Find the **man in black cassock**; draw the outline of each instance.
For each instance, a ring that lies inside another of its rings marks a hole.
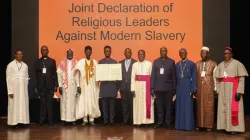
[[[42,57],[35,62],[34,71],[34,78],[33,76],[35,83],[35,91],[38,95],[40,99],[40,126],[42,126],[46,117],[46,110],[47,112],[49,125],[52,126],[53,124],[53,112],[52,108],[53,108],[52,104],[54,93],[55,92],[57,91],[58,83],[57,75],[56,70],[56,64],[55,60],[49,57],[48,56],[49,51],[47,45],[46,47],[45,45],[41,47],[41,51]]]

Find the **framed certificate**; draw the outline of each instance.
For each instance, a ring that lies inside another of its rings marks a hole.
[[[122,75],[121,64],[97,64],[96,67],[96,81],[115,81],[119,80],[118,81],[122,80]]]

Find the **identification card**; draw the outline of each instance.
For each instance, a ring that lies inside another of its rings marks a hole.
[[[224,70],[224,77],[228,77],[228,75]]]
[[[160,74],[164,74],[164,68],[160,68]]]
[[[205,77],[206,72],[204,71],[201,72],[201,77]]]
[[[45,74],[46,74],[46,68],[43,68],[42,73]]]

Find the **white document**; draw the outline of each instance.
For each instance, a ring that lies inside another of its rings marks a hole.
[[[46,68],[43,68],[42,73],[45,74],[46,74]]]
[[[204,71],[201,72],[201,77],[205,77],[206,72]]]
[[[160,68],[160,74],[164,74],[164,68]]]
[[[122,80],[122,75],[121,64],[97,64],[96,67],[96,81],[114,81],[118,80],[118,81]]]

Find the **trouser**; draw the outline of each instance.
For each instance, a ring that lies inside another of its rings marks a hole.
[[[48,119],[49,123],[53,123],[53,104],[52,106],[53,101],[54,91],[52,90],[47,90],[44,88],[43,90],[39,91],[37,92],[39,92],[40,100],[40,123],[43,123],[46,117],[46,112],[47,110]]]
[[[115,109],[115,97],[103,97],[101,98],[102,102],[103,115],[104,123],[108,123],[110,120],[110,123],[114,123]]]
[[[173,118],[172,113],[172,107],[173,101],[172,103],[173,96],[172,92],[162,91],[156,91],[155,95],[156,97],[156,101],[158,113],[158,120],[157,124],[163,124],[164,120],[164,115],[165,117],[165,121],[166,125],[171,125],[172,119]]]
[[[130,90],[126,89],[123,91],[121,91],[121,96],[122,106],[123,118],[123,122],[125,123],[129,123],[130,121],[133,125],[133,96]]]

